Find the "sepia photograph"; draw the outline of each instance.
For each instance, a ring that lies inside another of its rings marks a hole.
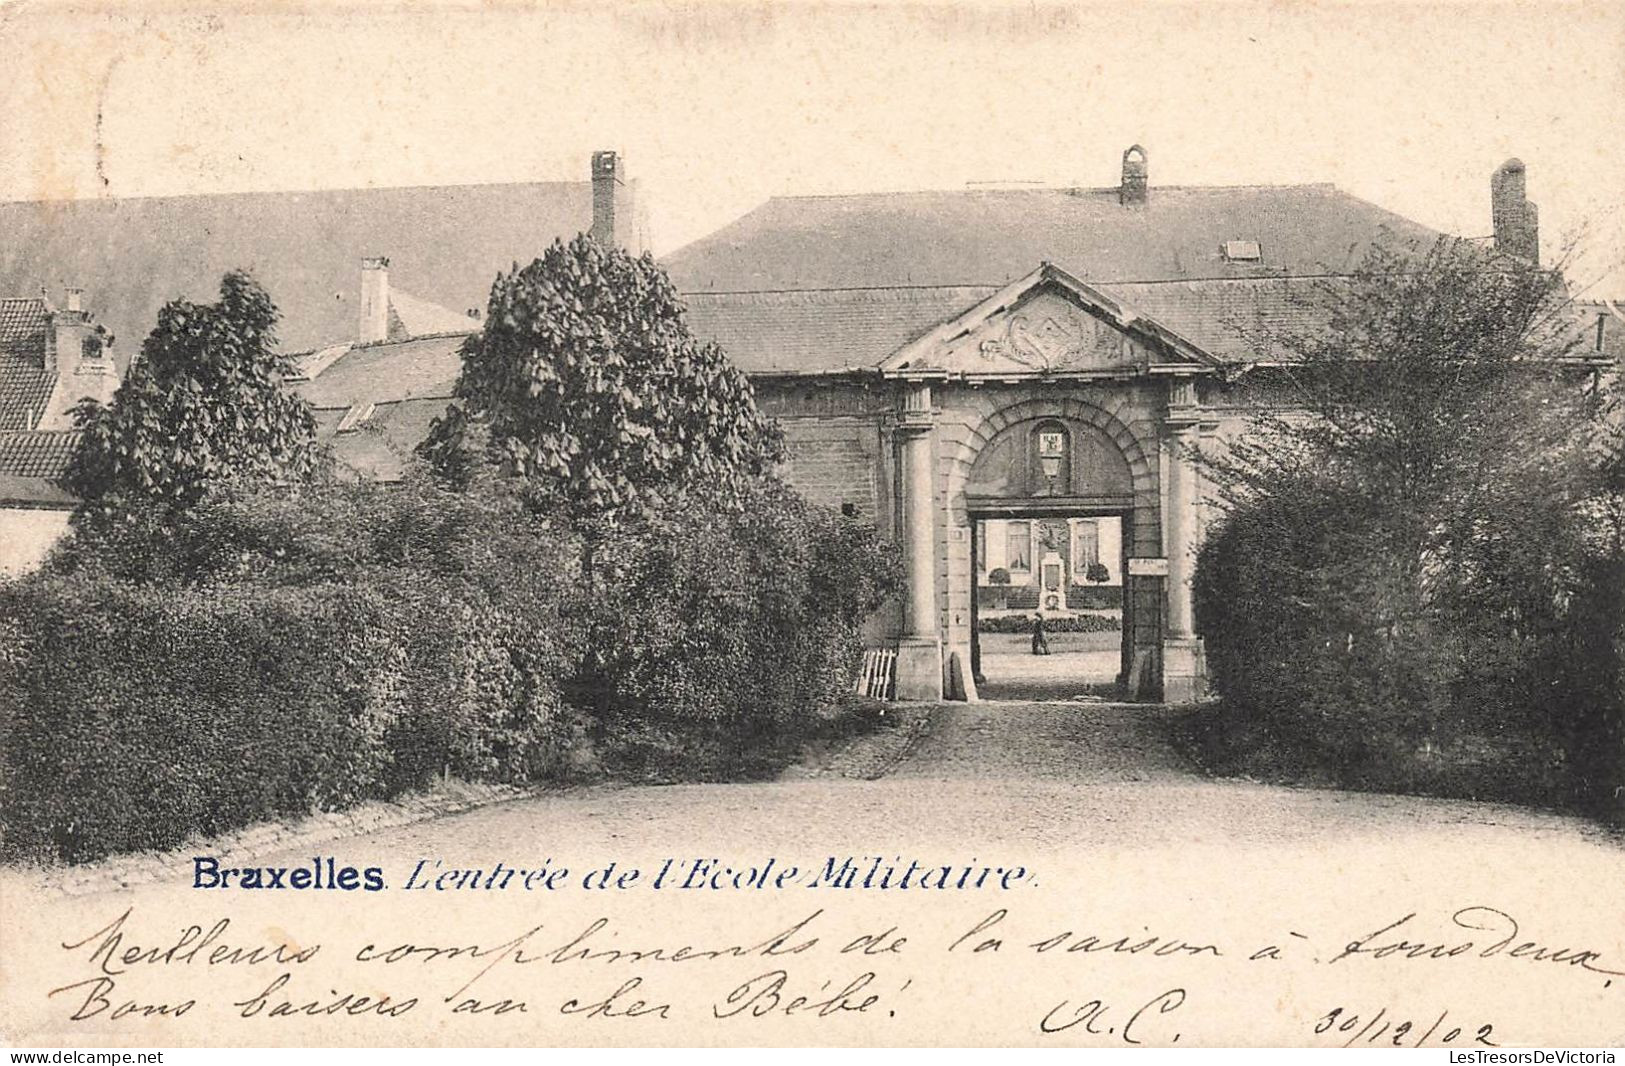
[[[0,1042],[13,1049],[302,1049],[330,1061],[387,1048],[785,1047],[1428,1048],[1454,1062],[1611,1062],[1625,1039],[1625,7],[1605,2],[767,2],[13,2],[0,14],[0,666]]]

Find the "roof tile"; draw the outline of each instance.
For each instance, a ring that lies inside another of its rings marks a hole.
[[[65,473],[80,438],[79,431],[57,431],[0,432],[0,476],[53,479],[61,477]]]
[[[56,374],[45,370],[39,359],[0,350],[0,432],[32,429],[38,422],[55,388]]]

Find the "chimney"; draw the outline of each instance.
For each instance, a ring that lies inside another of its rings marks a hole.
[[[593,211],[590,235],[606,248],[616,247],[623,243],[625,234],[617,234],[617,215],[624,212],[628,217],[620,220],[623,226],[631,222],[629,204],[622,203],[626,193],[621,156],[613,150],[596,151],[592,157],[592,181]]]
[[[358,341],[363,344],[383,342],[389,340],[389,314],[390,306],[388,273],[389,261],[387,257],[364,257],[362,261],[361,296],[359,314]]]
[[[81,399],[92,398],[103,404],[110,403],[118,384],[118,377],[105,334],[94,325],[91,316],[83,309],[82,290],[70,287],[67,291],[67,308],[50,313],[50,332],[46,342],[45,367],[56,374],[56,383],[35,428],[45,430],[72,429],[72,409]]]
[[[1491,181],[1491,205],[1495,247],[1499,252],[1539,264],[1538,209],[1526,197],[1526,166],[1514,157],[1506,161],[1493,173]]]
[[[1123,152],[1120,191],[1120,203],[1124,205],[1144,205],[1148,199],[1148,160],[1146,150],[1137,143]]]

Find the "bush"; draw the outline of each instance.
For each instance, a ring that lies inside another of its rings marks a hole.
[[[1047,618],[1045,622],[1046,631],[1054,633],[1067,632],[1112,632],[1122,630],[1121,618],[1098,615],[1078,615]],[[977,621],[978,633],[1031,633],[1033,622],[1030,613],[992,617],[979,617]]]
[[[1211,680],[1224,702],[1201,726],[1208,758],[1225,769],[1346,787],[1567,805],[1577,800],[1576,760],[1596,725],[1582,723],[1584,701],[1554,689],[1552,665],[1579,619],[1496,612],[1482,598],[1454,595],[1435,577],[1435,602],[1411,610],[1395,587],[1408,581],[1384,534],[1379,510],[1352,490],[1305,483],[1231,512],[1204,543],[1196,572],[1196,605]]]
[[[489,482],[459,494],[424,484],[331,486],[212,499],[188,511],[130,508],[115,521],[81,526],[42,572],[0,588],[0,811],[7,849],[86,861],[115,851],[164,847],[265,819],[340,808],[424,785],[437,774],[504,782],[558,780],[609,769],[662,776],[710,778],[766,773],[811,739],[826,739],[868,721],[849,694],[861,658],[860,625],[898,585],[896,561],[871,530],[764,480],[743,509],[694,499],[603,534],[593,545],[594,572],[583,573],[584,543]]]
[[[503,502],[420,489],[397,491],[352,485],[285,498],[263,495],[218,501],[181,516],[141,517],[100,533],[83,531],[53,559],[52,570],[0,588],[0,615],[19,638],[0,665],[0,710],[8,769],[1,798],[9,847],[49,846],[73,861],[136,848],[171,846],[195,832],[216,833],[265,818],[334,809],[420,785],[441,771],[476,780],[522,781],[564,775],[579,766],[586,723],[563,700],[560,683],[579,662],[581,641],[556,592],[573,548]]]
[[[861,660],[860,624],[900,585],[897,559],[869,528],[832,510],[812,506],[778,482],[759,481],[741,510],[696,498],[608,538],[599,550],[605,573],[594,603],[592,634],[598,651],[583,696],[601,709],[605,739],[626,769],[664,776],[712,778],[759,774],[781,761],[819,727],[817,714],[847,698]]]

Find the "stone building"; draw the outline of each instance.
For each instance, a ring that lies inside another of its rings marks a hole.
[[[1203,645],[1194,625],[1191,590],[1194,556],[1213,506],[1196,456],[1240,429],[1249,411],[1278,401],[1279,354],[1261,349],[1260,338],[1294,326],[1306,315],[1305,291],[1353,271],[1373,244],[1426,251],[1440,234],[1327,185],[1268,187],[1162,187],[1152,184],[1144,148],[1125,150],[1117,187],[1009,189],[777,198],[668,258],[665,264],[683,293],[695,332],[718,341],[754,380],[760,402],[786,426],[793,480],[807,495],[892,529],[905,545],[908,592],[903,612],[887,624],[899,650],[895,692],[902,698],[976,697],[982,574],[1024,561],[1041,610],[1063,609],[1077,568],[1062,564],[1084,526],[1116,527],[1123,621],[1118,682],[1139,695],[1184,702],[1204,693]],[[1538,257],[1539,236],[1522,164],[1511,160],[1491,178],[1495,245],[1504,254]]]

